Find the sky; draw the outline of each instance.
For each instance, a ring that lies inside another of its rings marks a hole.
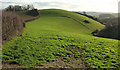
[[[2,9],[8,6],[9,5],[25,5],[30,4],[34,5],[35,8],[41,9],[45,9],[54,8],[67,10],[72,11],[85,11],[100,12],[106,12],[117,13],[118,11],[118,4],[119,0],[0,0],[0,9]]]

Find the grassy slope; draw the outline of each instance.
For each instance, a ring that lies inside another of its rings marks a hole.
[[[72,63],[71,65],[69,62],[73,59],[80,60],[78,59],[82,57],[83,63],[87,63],[89,66],[94,67],[92,66],[99,67],[118,67],[118,52],[117,46],[118,42],[117,40],[101,38],[92,36],[89,34],[93,31],[97,29],[101,29],[105,27],[101,24],[93,20],[81,15],[74,13],[62,10],[50,9],[48,10],[40,10],[41,14],[41,18],[40,18],[37,20],[27,23],[24,35],[15,39],[11,41],[3,47],[3,58],[4,62],[8,62],[16,64],[20,64],[29,66],[36,65],[42,65],[46,62],[48,62],[57,61],[59,57],[63,57],[61,61],[68,62],[68,64],[66,62],[65,67],[71,67]],[[90,23],[86,23],[82,22],[87,19]],[[78,63],[74,63],[73,65],[75,65]],[[79,66],[77,67],[83,67],[81,66],[77,65]]]
[[[45,28],[46,30],[46,26],[47,24],[47,28],[50,30],[56,30],[69,32],[76,33],[81,33],[81,34],[85,33],[89,34],[96,29],[100,29],[104,27],[103,25],[93,20],[81,15],[74,13],[66,11],[53,9],[51,10],[42,10],[40,11],[41,15],[41,19],[40,19],[34,22],[36,22],[42,21],[40,22],[44,24],[40,24],[38,25],[44,26],[40,28]],[[87,20],[91,23],[85,23],[82,21]],[[35,23],[37,24],[39,23]]]

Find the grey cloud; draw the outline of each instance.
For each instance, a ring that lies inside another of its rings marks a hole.
[[[1,2],[0,0],[0,9],[3,9],[9,6],[10,5],[22,5],[24,3],[14,2]]]
[[[32,3],[35,7],[36,8],[40,9],[49,8],[56,8],[61,9],[72,10],[76,10],[80,7],[77,5],[71,4],[59,2],[34,2]],[[0,9],[3,8],[1,9],[5,8],[10,5],[24,5],[26,3],[18,2],[0,2],[0,4],[3,6],[0,6]]]
[[[71,10],[76,8],[76,9],[80,6],[71,4],[59,2],[36,2],[34,3],[33,4],[33,5],[40,9],[43,8],[48,8],[46,7],[53,8],[60,8],[68,10]]]

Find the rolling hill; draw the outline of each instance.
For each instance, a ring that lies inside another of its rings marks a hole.
[[[40,19],[33,22],[28,23],[28,26],[35,29],[36,30],[45,30],[43,29],[47,30],[60,31],[75,33],[84,34],[84,33],[89,34],[93,31],[97,29],[99,30],[103,28],[105,26],[101,24],[96,21],[93,20],[87,17],[74,13],[68,11],[60,10],[52,9],[48,9],[50,10],[40,10],[41,16],[41,18]],[[89,22],[90,23],[86,23],[84,22],[85,20]],[[32,23],[34,23],[33,25],[35,25],[35,27],[31,26],[32,24]]]
[[[28,68],[32,67],[39,68],[72,68],[70,67],[77,68],[115,68],[119,67],[118,48],[118,40],[103,38],[95,37],[91,35],[91,32],[95,31],[96,29],[100,30],[104,28],[105,26],[96,21],[93,20],[89,18],[79,14],[63,10],[57,9],[47,9],[43,10],[40,10],[41,16],[39,19],[26,23],[26,28],[24,29],[25,31],[23,35],[14,39],[10,41],[5,45],[3,47],[3,63],[13,64],[17,65],[18,68]],[[8,66],[3,66],[6,67]]]

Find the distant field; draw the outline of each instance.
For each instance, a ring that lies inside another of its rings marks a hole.
[[[95,68],[115,68],[119,67],[120,63],[118,62],[120,61],[118,57],[118,40],[103,38],[95,37],[91,35],[91,32],[95,31],[96,29],[100,30],[104,28],[105,26],[96,21],[93,20],[89,18],[79,14],[63,10],[55,9],[48,9],[44,10],[40,10],[41,16],[40,18],[34,21],[30,22],[27,23],[26,26],[24,34],[22,36],[18,37],[13,40],[9,41],[6,45],[3,46],[3,62],[7,62],[10,64],[22,65],[19,67],[22,68],[28,67],[26,68],[32,67],[45,68],[43,67],[50,68],[61,68],[65,67],[72,68],[70,67],[79,68],[84,68],[88,67]]]
[[[29,11],[16,11],[16,13],[24,19],[32,18],[34,16],[28,15],[25,14]]]
[[[21,18],[25,21],[26,21],[30,20],[28,21],[33,20],[39,18],[40,14],[39,13],[37,10],[38,9],[33,9],[35,10],[31,10],[19,11],[15,11],[15,13],[16,13],[21,17],[23,17]]]

